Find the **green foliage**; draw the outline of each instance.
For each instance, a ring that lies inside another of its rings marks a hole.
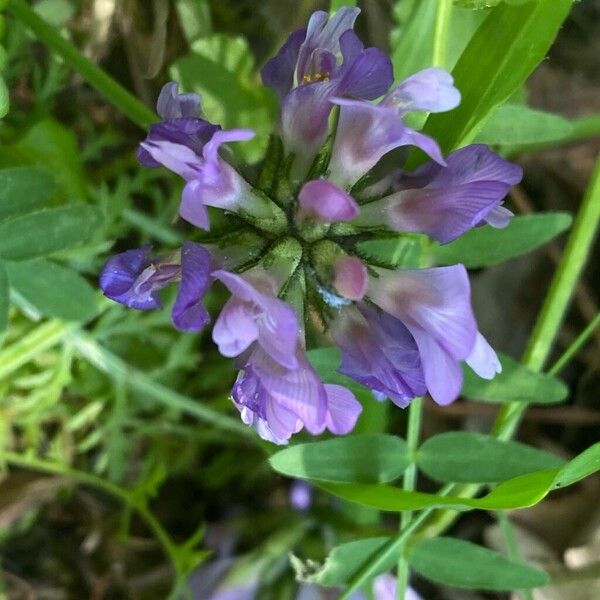
[[[552,455],[517,442],[499,440],[491,436],[471,432],[461,431],[440,434],[426,440],[419,449],[416,459],[420,469],[430,477],[439,481],[469,483],[491,483],[504,481],[534,471],[561,467],[565,462]]]
[[[396,436],[372,433],[298,445],[279,451],[269,459],[271,467],[276,471],[290,477],[304,478],[319,481],[380,483],[392,481],[400,476],[409,464],[406,444],[403,439]]]
[[[496,403],[521,402],[535,404],[552,404],[562,402],[568,396],[568,387],[556,377],[547,374],[534,371],[519,363],[507,355],[499,353],[503,370],[491,380],[486,380],[479,377],[467,366],[463,367],[464,380],[462,394],[468,398],[485,402]]]
[[[209,120],[220,124],[226,129],[237,127],[248,127],[256,131],[256,138],[242,144],[234,145],[232,149],[240,159],[249,162],[257,162],[265,152],[269,135],[272,129],[276,112],[274,99],[268,90],[259,83],[256,73],[252,54],[245,39],[221,34],[214,34],[195,41],[191,46],[190,53],[176,61],[171,68],[172,76],[181,83],[185,90],[196,92],[202,94],[202,108]]]
[[[493,265],[536,249],[549,241],[567,229],[572,221],[571,216],[565,213],[547,213],[512,217],[509,225],[503,229],[496,229],[489,226],[472,229],[456,240],[446,245],[433,245],[432,250],[433,257],[436,263],[445,265],[461,263],[470,268],[476,268]]]
[[[54,179],[47,171],[33,167],[18,167],[0,170],[0,219],[6,217],[20,214],[39,207],[47,202],[54,194],[56,187]]]
[[[544,571],[506,558],[495,552],[464,540],[442,537],[423,540],[410,549],[408,559],[412,568],[424,577],[447,586],[488,590],[509,590],[533,588],[545,585],[550,580]]]

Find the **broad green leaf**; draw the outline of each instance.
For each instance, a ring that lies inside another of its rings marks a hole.
[[[366,565],[371,556],[378,553],[389,543],[391,538],[385,537],[372,537],[358,540],[342,544],[333,548],[322,565],[315,566],[312,562],[304,563],[295,557],[292,562],[298,579],[327,587],[341,586],[345,584]],[[394,555],[388,563],[382,565],[381,571],[389,570],[398,559]]]
[[[385,434],[371,433],[297,445],[280,451],[269,458],[272,469],[290,477],[333,482],[349,482],[380,483],[392,481],[400,476],[409,464],[409,458],[405,441],[399,437]]]
[[[564,487],[572,484],[600,470],[600,442],[595,444],[573,459],[561,469],[554,482],[554,487]]]
[[[564,231],[570,226],[572,219],[569,214],[557,212],[512,217],[509,226],[503,229],[497,229],[487,226],[472,229],[456,240],[446,245],[434,245],[432,251],[435,262],[443,265],[461,263],[470,268],[476,268],[496,264],[528,252],[546,243]]]
[[[439,434],[425,441],[419,449],[416,458],[419,468],[431,478],[445,482],[478,483],[491,483],[503,481],[536,471],[561,467],[565,463],[558,458],[541,450],[513,441],[501,441],[491,436],[470,432],[457,431]]]
[[[53,195],[56,186],[52,177],[48,171],[33,167],[18,167],[0,170],[0,219],[10,215],[26,212],[45,203]]]
[[[56,27],[60,27],[74,15],[75,9],[72,3],[67,0],[42,0],[35,4],[35,10],[37,14],[50,24]]]
[[[455,587],[485,590],[503,590],[528,589],[548,584],[548,575],[542,570],[509,559],[496,552],[464,540],[442,537],[422,540],[412,547],[408,555],[408,561],[411,567],[424,577],[440,584]]]
[[[207,0],[176,0],[176,7],[180,25],[188,43],[191,43],[202,36],[206,36],[210,33],[212,28],[210,8]]]
[[[0,336],[3,335],[8,323],[8,316],[10,300],[9,295],[9,284],[6,269],[3,263],[0,263]]]
[[[454,0],[454,4],[459,7],[460,7],[478,10],[490,8],[496,6],[502,2],[513,5],[520,5],[529,2],[538,0]]]
[[[102,215],[99,209],[86,205],[74,205],[38,211],[6,219],[0,223],[0,258],[8,260],[25,260],[44,256],[79,245],[89,240],[101,223]]]
[[[491,380],[482,379],[466,366],[463,367],[464,379],[462,393],[465,397],[483,402],[498,403],[521,402],[535,404],[553,404],[563,401],[568,395],[568,388],[561,380],[551,375],[536,372],[519,363],[507,355],[499,353],[503,371]]]
[[[424,236],[404,236],[400,235],[396,238],[390,238],[369,240],[358,244],[358,250],[367,257],[375,264],[389,265],[399,268],[418,268],[421,264],[424,247],[428,239]]]
[[[3,118],[7,114],[9,110],[10,104],[9,92],[4,79],[0,74],[0,118]]]
[[[5,262],[11,287],[30,304],[44,315],[71,321],[85,321],[91,318],[97,313],[98,303],[95,291],[83,277],[73,270],[44,259],[28,261],[23,261],[16,263]]]
[[[444,152],[448,152],[471,141],[492,110],[507,100],[524,82],[534,69],[544,58],[571,6],[573,0],[539,0],[518,6],[514,6],[503,3],[492,9],[465,49],[452,72],[456,87],[460,90],[462,99],[460,106],[451,111],[430,116],[423,131],[435,138]]]
[[[556,141],[560,140],[570,135],[573,129],[571,122],[561,116],[519,105],[511,104],[504,104],[496,109],[477,135],[476,142],[494,145],[517,145]]]
[[[255,162],[263,156],[276,112],[274,99],[268,90],[261,85],[254,71],[253,56],[245,39],[221,34],[215,34],[199,39],[192,44],[190,53],[176,61],[171,68],[171,75],[180,82],[185,90],[199,92],[202,96],[202,104],[203,110],[211,121],[219,123],[226,129],[237,127],[248,127],[257,132],[257,137],[247,142],[231,144],[231,148],[237,156],[249,162]]]

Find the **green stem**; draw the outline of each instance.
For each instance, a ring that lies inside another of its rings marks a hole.
[[[417,472],[417,467],[414,458],[418,448],[422,418],[423,398],[415,398],[410,405],[408,410],[407,441],[407,447],[411,462],[405,472],[403,479],[403,489],[410,492],[414,491],[416,482]],[[404,600],[408,585],[409,575],[408,563],[401,552],[398,560],[397,571],[397,596],[398,600]],[[413,518],[413,513],[410,511],[401,512],[400,519],[400,533],[409,526]]]
[[[575,340],[564,352],[551,368],[547,372],[553,375],[561,371],[564,367],[580,350],[600,325],[600,313],[598,313],[579,335]]]
[[[506,511],[498,511],[496,515],[505,544],[507,556],[512,560],[519,563],[523,561],[514,530]],[[530,590],[524,589],[519,592],[523,600],[533,600],[533,598]]]
[[[84,79],[134,123],[145,129],[150,124],[158,120],[154,112],[118,83],[103,70],[89,60],[69,41],[62,37],[57,30],[37,15],[35,11],[23,0],[9,0],[8,10],[35,34],[37,38],[62,58],[64,62],[80,74]]]
[[[433,42],[432,65],[439,67],[445,67],[446,61],[446,54],[448,33],[450,21],[450,17],[452,8],[452,0],[438,0],[438,4],[436,14],[435,26]]]
[[[110,377],[119,381],[123,381],[128,386],[165,406],[191,415],[219,429],[240,435],[253,440],[257,439],[252,429],[244,425],[237,420],[209,408],[154,381],[130,366],[119,357],[100,345],[94,340],[82,332],[74,330],[70,333],[69,338],[74,347],[86,360]]]

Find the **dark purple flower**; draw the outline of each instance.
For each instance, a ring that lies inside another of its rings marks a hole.
[[[287,151],[296,154],[300,170],[306,169],[327,136],[328,118],[332,108],[330,100],[333,96],[347,96],[364,99],[374,99],[386,92],[393,80],[391,61],[384,53],[374,48],[366,48],[351,29],[360,10],[356,8],[341,7],[331,19],[324,11],[316,11],[311,17],[307,28],[293,32],[276,57],[267,62],[262,71],[263,81],[279,95],[281,100],[281,134]],[[343,60],[338,64],[339,55]]]
[[[196,331],[202,329],[211,319],[202,304],[202,300],[210,284],[210,270],[211,260],[209,252],[198,244],[185,241],[178,256],[159,258],[151,256],[151,246],[127,251],[111,257],[104,266],[100,275],[100,287],[108,298],[132,308],[146,310],[162,307],[159,291],[171,283],[179,282],[179,288],[172,311],[172,319],[175,326],[182,331]]]
[[[454,401],[460,392],[462,381],[461,361],[466,361],[476,373],[485,378],[491,378],[502,369],[496,355],[483,336],[478,332],[470,301],[470,287],[466,270],[462,264],[448,267],[393,272],[376,269],[380,277],[370,279],[369,286],[369,297],[385,311],[403,323],[413,337],[418,349],[427,389],[437,404],[445,405]]]
[[[380,103],[376,105],[365,102],[340,98],[333,99],[341,108],[330,164],[330,179],[342,187],[351,186],[370,170],[385,154],[398,147],[412,145],[420,148],[441,165],[445,164],[438,145],[432,138],[410,128],[404,123],[403,117],[411,111],[440,112],[449,110],[457,106],[460,101],[460,94],[453,85],[452,76],[441,69],[431,68],[419,72],[411,76],[389,92]]]
[[[423,395],[427,391],[418,348],[412,335],[401,321],[365,303],[359,303],[357,307],[349,307],[342,309],[334,321],[330,329],[333,339],[342,351],[342,361],[339,371],[374,391],[379,398],[387,397],[403,409],[417,396]]]
[[[365,206],[357,223],[365,225],[385,225],[396,231],[425,233],[443,244],[450,242],[472,228],[485,221],[496,227],[506,226],[512,213],[500,205],[512,186],[519,182],[522,176],[522,168],[503,159],[483,145],[470,145],[448,155],[446,168],[431,161],[413,173],[399,178],[396,188],[400,191]]]
[[[271,358],[282,366],[291,369],[297,368],[296,349],[299,328],[296,315],[292,307],[276,297],[275,283],[265,272],[254,272],[243,277],[223,270],[213,272],[213,277],[219,279],[228,289],[232,295],[221,311],[213,329],[213,339],[218,346],[222,355],[231,357],[240,355],[256,341]]]
[[[326,180],[312,180],[304,184],[298,195],[298,214],[300,218],[308,216],[325,223],[349,221],[355,218],[359,214],[360,209],[355,200],[343,190]]]

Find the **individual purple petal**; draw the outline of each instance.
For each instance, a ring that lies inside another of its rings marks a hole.
[[[409,129],[403,122],[395,109],[381,105],[374,105],[361,101],[336,98],[331,101],[341,106],[338,124],[329,167],[330,171],[330,179],[342,187],[346,187],[353,184],[370,170],[385,154],[398,147],[409,145],[416,145],[425,151],[435,160],[441,164],[445,162],[435,141],[427,136]]]
[[[192,148],[182,144],[169,141],[165,139],[155,139],[147,138],[147,140],[141,143],[140,147],[147,152],[154,161],[161,164],[187,181],[199,176],[201,165],[199,158]]]
[[[487,379],[493,379],[495,375],[502,372],[502,366],[495,352],[482,334],[478,332],[474,346],[470,354],[466,359],[467,364],[482,378]]]
[[[451,110],[460,104],[460,92],[453,86],[453,78],[447,71],[433,67],[418,72],[403,81],[386,95],[382,104],[396,107],[402,114],[413,111],[432,112],[442,112]]]
[[[223,354],[227,356],[238,355],[256,340],[270,357],[284,367],[293,368],[297,366],[295,349],[297,344],[298,326],[296,315],[292,307],[272,294],[261,293],[251,283],[240,276],[226,271],[219,270],[213,272],[213,276],[221,281],[232,293],[232,297],[227,303],[217,321],[213,330],[213,339]]]
[[[359,214],[360,208],[352,197],[343,190],[330,182],[325,180],[313,180],[304,184],[298,195],[299,209],[299,214],[313,217],[325,223],[331,223],[351,220]]]
[[[300,48],[306,36],[306,28],[302,28],[293,32],[288,38],[275,57],[267,61],[261,70],[261,76],[263,83],[274,91],[278,96],[280,100],[289,92],[293,85],[294,81],[294,73]]]
[[[508,226],[510,222],[510,220],[514,215],[512,212],[503,206],[500,205],[491,210],[483,219],[490,225],[495,228],[504,228]]]
[[[179,213],[182,218],[191,224],[207,231],[210,229],[210,222],[208,212],[206,206],[203,202],[204,199],[202,181],[196,179],[192,179],[185,184],[182,194],[182,199],[179,210]]]
[[[376,600],[396,600],[397,596],[396,594],[397,584],[397,579],[390,574],[386,573],[376,577],[373,582],[373,590]],[[403,600],[408,600],[408,593]]]
[[[172,311],[173,324],[181,331],[197,331],[203,328],[210,320],[209,314],[202,304],[203,298],[211,283],[210,273],[211,259],[209,252],[200,245],[192,242],[184,242],[181,251],[181,279],[175,302]]]
[[[201,99],[199,95],[193,93],[179,94],[179,87],[177,82],[168,82],[162,88],[157,101],[157,112],[164,120],[185,117],[196,117],[199,111]]]
[[[343,256],[338,259],[334,265],[334,280],[333,285],[337,293],[346,298],[356,301],[361,300],[365,294],[367,289],[368,279],[367,269],[361,260],[356,257],[350,256]]]
[[[345,435],[354,429],[357,420],[362,411],[362,406],[356,399],[353,393],[343,386],[330,384],[325,384],[324,386],[327,398],[326,428],[331,432],[337,435]]]

